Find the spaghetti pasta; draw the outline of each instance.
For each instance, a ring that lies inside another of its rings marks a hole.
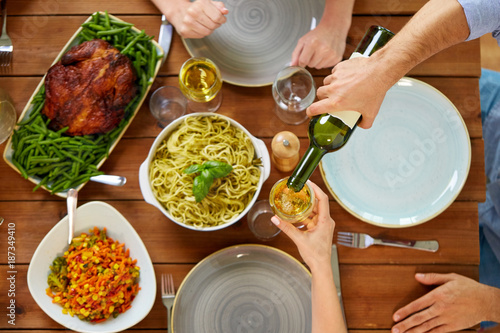
[[[252,199],[257,189],[261,171],[256,163],[253,143],[247,135],[224,118],[215,116],[200,116],[186,117],[179,127],[171,133],[169,137],[160,144],[151,162],[149,171],[151,188],[156,198],[177,221],[201,228],[223,224],[231,221],[241,213]],[[215,179],[207,196],[200,202],[196,202],[192,191],[194,175],[181,172],[193,164],[202,164],[207,161],[219,161],[232,165],[233,169],[228,176]]]

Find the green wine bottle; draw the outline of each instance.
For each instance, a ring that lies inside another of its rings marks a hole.
[[[360,119],[361,115],[358,111],[344,111],[328,113],[315,116],[311,118],[308,129],[308,134],[310,142],[309,147],[287,182],[287,186],[296,192],[300,191],[326,153],[336,151],[345,145]],[[385,28],[378,26],[372,26],[368,30],[350,58],[359,57],[368,57],[388,42],[395,34]]]

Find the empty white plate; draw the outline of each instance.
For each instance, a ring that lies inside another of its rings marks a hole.
[[[385,227],[408,227],[430,220],[446,209],[455,199],[464,185],[470,168],[471,154],[469,134],[461,116],[455,106],[443,94],[433,87],[421,81],[410,78],[403,78],[388,91],[372,128],[367,130],[357,128],[344,148],[324,156],[320,165],[322,175],[333,196],[345,209],[358,218],[366,222]]]

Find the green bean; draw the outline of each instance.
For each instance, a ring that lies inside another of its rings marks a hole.
[[[16,165],[16,168],[20,171],[23,178],[27,179],[28,177],[28,176],[25,169],[15,160],[13,158],[12,162],[15,167]]]
[[[126,54],[128,50],[132,48],[132,47],[139,39],[144,32],[143,30],[141,33],[133,38],[121,52],[121,53]]]
[[[105,11],[104,16],[104,26],[108,29],[110,29],[111,28],[110,19],[109,15],[107,11]]]
[[[90,25],[89,23],[87,27],[89,30],[92,29],[98,31],[105,31],[107,30],[106,27],[103,26],[95,23],[90,23]]]
[[[155,74],[157,61],[156,60],[157,53],[155,45],[152,42],[151,44],[151,56],[149,60],[149,75],[151,78],[154,77]]]
[[[117,29],[99,31],[97,32],[97,36],[101,37],[104,36],[116,35],[122,33],[122,32],[130,29],[130,27],[124,27],[122,28],[115,28]]]

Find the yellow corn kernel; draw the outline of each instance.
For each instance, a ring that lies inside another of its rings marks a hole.
[[[108,311],[110,314],[113,313],[114,309],[114,306],[110,306]]]
[[[94,294],[92,297],[93,300],[96,301],[97,301],[99,297],[97,297],[99,296]]]

